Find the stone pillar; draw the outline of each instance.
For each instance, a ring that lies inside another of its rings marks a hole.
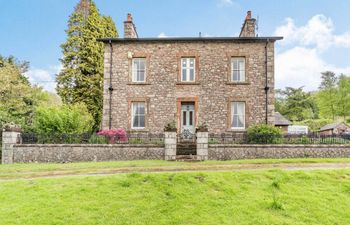
[[[197,155],[198,159],[203,160],[207,160],[208,158],[208,135],[209,137],[208,132],[198,132],[196,133],[197,139]]]
[[[17,131],[8,131],[4,130],[2,134],[2,164],[12,164],[13,162],[13,145],[21,142],[20,137],[20,135],[21,133]]]
[[[176,137],[177,133],[175,132],[164,132],[165,151],[165,160],[176,160]]]

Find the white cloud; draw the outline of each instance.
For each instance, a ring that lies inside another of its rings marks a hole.
[[[340,66],[330,64],[323,59],[322,54],[326,54],[328,49],[335,47],[341,47],[346,48],[350,47],[350,32],[346,32],[342,34],[334,34],[335,29],[332,20],[323,15],[315,15],[304,25],[299,27],[295,25],[294,20],[290,18],[286,18],[284,25],[276,28],[275,35],[280,36],[284,36],[284,40],[280,42],[280,48],[276,55],[276,88],[283,88],[287,86],[296,87],[305,86],[305,90],[316,90],[320,83],[321,72],[328,70],[333,71],[338,74],[341,73],[350,74],[350,65],[346,67],[338,67]]]
[[[169,37],[163,32],[162,32],[156,37],[160,38],[164,38]]]
[[[227,7],[235,5],[237,5],[237,3],[233,0],[218,0],[217,6],[220,7]]]
[[[275,31],[275,35],[280,36],[284,36],[284,41],[283,39],[282,44],[290,44],[295,43],[302,46],[311,46],[315,47],[319,51],[323,51],[328,49],[331,47],[350,47],[350,32],[343,33],[338,35],[334,33],[335,28],[332,19],[327,17],[323,15],[315,15],[303,26],[297,27],[293,19],[291,18],[285,18],[285,24],[279,27]]]
[[[55,78],[56,74],[58,74],[62,68],[62,66],[60,65],[56,65],[54,66],[48,66],[50,67],[44,69],[42,68],[33,68],[27,71],[25,75],[27,76],[29,80],[32,84],[36,84],[42,87],[46,90],[50,92],[55,92],[56,84]]]

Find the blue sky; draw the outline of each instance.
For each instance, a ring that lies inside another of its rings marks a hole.
[[[350,64],[347,57],[350,49],[350,19],[347,18],[350,7],[350,0],[293,0],[288,1],[276,0],[252,0],[248,1],[238,0],[119,0],[95,0],[100,12],[105,15],[110,15],[116,23],[119,33],[123,35],[123,22],[128,12],[132,12],[139,35],[143,37],[172,36],[197,36],[199,32],[208,36],[238,36],[241,26],[247,10],[253,10],[253,17],[259,16],[259,36],[283,35],[286,39],[276,44],[276,87],[292,86],[296,87],[303,86],[308,90],[315,90],[318,86],[321,71],[329,70],[350,75]],[[67,20],[78,0],[0,0],[0,54],[5,56],[12,55],[20,59],[29,61],[31,66],[28,75],[31,81],[38,83],[51,91],[55,88],[54,75],[61,68],[59,60],[61,56],[60,44],[64,42],[66,37],[65,32],[67,25]]]

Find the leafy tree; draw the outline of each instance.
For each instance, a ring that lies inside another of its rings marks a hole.
[[[295,88],[290,87],[286,87],[285,90],[277,90],[276,109],[278,111],[292,121],[299,121],[312,118],[318,118],[318,109],[316,103],[312,94],[304,91],[303,87]]]
[[[337,114],[342,117],[343,117],[343,120],[346,121],[346,117],[349,116],[350,116],[350,77],[348,77],[343,74],[341,74],[338,80],[338,82],[337,87],[338,85],[337,92]]]
[[[11,56],[7,58],[0,56],[0,128],[6,123],[12,122],[22,126],[22,128],[27,129],[31,126],[34,114],[35,108],[36,107],[49,101],[49,94],[43,91],[42,88],[36,86],[32,86],[24,74],[28,70],[29,62],[22,62]]]
[[[85,133],[91,131],[93,122],[93,118],[88,111],[86,106],[82,103],[78,103],[74,105],[68,105],[45,107],[37,107],[36,114],[34,122],[34,130],[39,133],[44,134],[44,133],[77,134]]]
[[[318,94],[317,95],[317,100],[320,110],[321,115],[326,118],[332,118],[334,121],[337,111],[336,113],[337,107],[337,85],[338,79],[334,72],[328,71],[320,73],[322,74],[321,79],[322,79]]]
[[[97,38],[108,37],[117,37],[118,35],[115,25],[111,17],[101,16],[94,2],[90,0],[81,0],[68,20],[67,39],[65,43],[61,45],[63,53],[63,57],[61,61],[63,65],[63,69],[57,77],[57,91],[64,103],[71,104],[84,102],[94,119],[94,130],[98,129],[101,121],[102,113],[103,95],[104,45],[96,40]]]

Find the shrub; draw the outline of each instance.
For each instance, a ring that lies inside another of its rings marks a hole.
[[[164,130],[166,132],[176,132],[177,130],[176,123],[177,122],[173,121],[165,125]]]
[[[37,107],[36,114],[34,120],[34,130],[38,133],[42,133],[46,134],[50,133],[61,134],[79,134],[91,132],[92,127],[93,123],[93,119],[85,105],[80,103],[73,105],[68,105],[48,107]]]
[[[283,138],[282,137],[282,133],[280,129],[272,125],[260,124],[251,126],[247,129],[247,133],[248,143],[259,144],[278,143],[279,139]]]
[[[128,141],[126,131],[122,128],[116,128],[118,129],[114,129],[108,130],[109,129],[102,130],[96,134],[103,136],[104,136],[108,138],[108,142],[111,144],[115,144],[117,142],[126,142]]]

